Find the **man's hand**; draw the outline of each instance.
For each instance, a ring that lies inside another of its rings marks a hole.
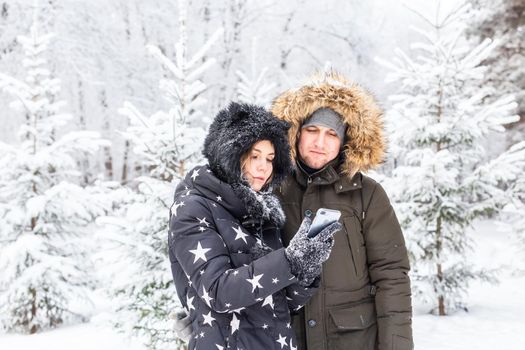
[[[192,328],[191,323],[189,318],[189,314],[187,314],[186,310],[182,308],[179,308],[169,315],[174,321],[173,331],[174,331],[176,337],[180,339],[186,343],[188,342],[192,333]]]

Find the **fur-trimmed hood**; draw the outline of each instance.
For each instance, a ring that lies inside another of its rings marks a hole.
[[[290,148],[287,138],[287,132],[290,125],[286,122],[278,119],[262,107],[251,104],[231,102],[228,107],[219,112],[210,126],[208,134],[205,140],[203,153],[208,161],[210,168],[219,179],[231,185],[241,182],[241,167],[240,162],[241,156],[251,148],[257,141],[268,140],[273,144],[275,151],[273,163],[273,175],[271,184],[278,184],[291,172]]]
[[[331,108],[342,116],[345,123],[349,126],[346,132],[344,150],[344,162],[341,167],[342,172],[351,178],[359,171],[365,172],[381,163],[383,159],[386,147],[386,141],[384,136],[383,113],[372,95],[360,86],[347,80],[336,72],[315,74],[309,82],[299,88],[286,91],[277,97],[273,102],[271,111],[275,116],[290,123],[291,127],[288,134],[291,147],[292,160],[297,161],[297,136],[303,122],[316,110],[323,107]]]

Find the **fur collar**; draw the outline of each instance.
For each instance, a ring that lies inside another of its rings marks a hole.
[[[231,184],[225,182],[218,178],[208,166],[198,166],[189,171],[185,178],[177,187],[175,197],[181,200],[191,194],[201,196],[213,201],[227,210],[236,218],[242,222],[249,218],[258,222],[262,221],[273,224],[281,228],[284,224],[285,216],[279,201],[277,197],[272,194],[271,187],[265,191],[255,192],[249,185],[239,180]]]
[[[299,88],[286,91],[275,99],[272,106],[272,111],[277,117],[290,123],[291,127],[288,134],[291,147],[292,160],[297,161],[297,152],[296,148],[297,136],[302,124],[313,112],[322,107],[331,108],[342,116],[348,126],[343,151],[344,161],[341,167],[342,173],[351,178],[359,171],[365,172],[377,166],[383,161],[386,145],[382,115],[382,111],[371,94],[358,85],[349,81],[335,72],[315,74],[309,82]]]
[[[277,197],[273,195],[271,189],[267,191],[262,191],[256,192],[249,186],[243,183],[232,184],[232,189],[237,196],[243,203],[250,216],[254,219],[272,223],[279,227],[283,227],[285,220],[285,216],[279,201]]]

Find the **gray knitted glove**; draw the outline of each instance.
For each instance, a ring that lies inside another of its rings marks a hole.
[[[322,263],[327,260],[331,252],[334,243],[333,234],[341,229],[342,225],[338,222],[333,223],[322,230],[319,234],[312,238],[308,238],[307,234],[311,224],[311,218],[305,217],[302,222],[299,229],[290,242],[288,246],[285,250],[285,255],[290,264],[291,271],[298,279],[301,286],[310,286],[316,277],[321,275]]]
[[[175,336],[183,341],[183,342],[188,343],[192,332],[192,326],[189,315],[184,309],[178,307],[170,316],[174,321],[173,329]]]

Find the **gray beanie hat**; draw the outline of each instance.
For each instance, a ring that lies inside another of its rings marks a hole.
[[[329,108],[322,107],[318,109],[303,123],[302,128],[312,125],[322,126],[333,129],[336,133],[342,142],[344,141],[345,131],[346,133],[346,127],[340,114]]]

